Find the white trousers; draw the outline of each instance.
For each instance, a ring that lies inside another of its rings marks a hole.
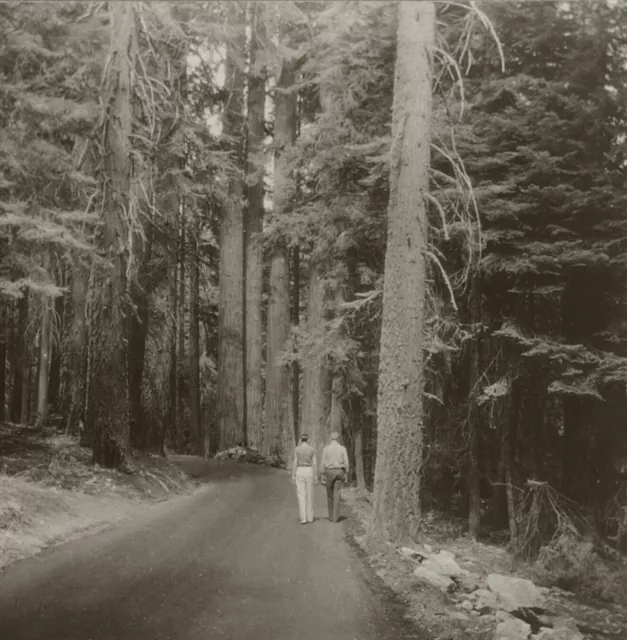
[[[314,516],[314,476],[312,467],[298,467],[296,470],[296,489],[298,501],[300,519],[300,523],[313,522]]]

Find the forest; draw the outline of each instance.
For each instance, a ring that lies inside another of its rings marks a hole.
[[[93,464],[133,472],[134,452],[215,454],[243,446],[279,466],[289,465],[296,439],[305,431],[319,452],[332,431],[339,431],[350,455],[354,483],[373,494],[375,528],[392,541],[416,533],[427,510],[464,520],[471,538],[500,533],[519,554],[532,556],[550,540],[589,528],[615,547],[627,547],[627,5],[626,1],[539,2],[266,2],[2,2],[0,11],[0,422],[52,428],[77,438],[93,451]]]

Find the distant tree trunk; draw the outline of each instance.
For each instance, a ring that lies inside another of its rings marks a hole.
[[[30,360],[30,352],[28,355],[29,359],[26,365],[23,377],[22,396],[22,403],[20,415],[20,423],[24,425],[29,424],[31,415],[31,399],[33,386],[33,382],[32,378],[33,372],[32,362]]]
[[[291,323],[292,327],[297,328],[300,323],[300,248],[297,246],[293,248],[292,257],[292,282],[293,286],[291,300]],[[300,425],[300,392],[301,370],[300,363],[295,359],[292,364],[291,379],[292,405],[292,414],[294,431],[294,435],[297,440],[299,435]]]
[[[185,344],[185,324],[186,266],[186,215],[184,198],[182,196],[181,201],[179,247],[179,269],[177,306],[178,314],[178,319],[177,326],[178,330],[177,389],[177,423],[179,431],[179,437],[182,437],[185,424],[185,369],[186,365]]]
[[[363,439],[362,432],[362,424],[357,425],[353,436],[354,444],[355,470],[357,486],[360,491],[366,491],[366,483],[364,469]]]
[[[69,330],[69,337],[67,347],[69,351],[67,368],[69,373],[69,409],[67,418],[66,429],[68,433],[76,432],[80,420],[84,423],[85,419],[84,413],[85,405],[87,367],[87,322],[86,318],[87,308],[87,298],[89,286],[89,270],[82,265],[75,268],[72,280],[72,305],[73,309],[72,324]]]
[[[127,244],[128,230],[127,213],[133,204],[131,190],[132,166],[131,153],[133,74],[136,53],[135,4],[119,2],[109,4],[111,37],[110,58],[103,84],[102,104],[107,111],[103,136],[104,151],[102,180],[104,193],[103,224],[101,247],[112,266],[100,272],[96,283],[96,290],[99,295],[99,306],[94,336],[93,373],[89,389],[94,415],[94,439],[93,462],[108,467],[119,467],[125,464],[128,450],[130,417],[127,348],[128,305],[126,301],[128,293],[127,270],[129,248]]]
[[[245,313],[245,376],[247,441],[249,446],[260,447],[262,438],[262,372],[263,332],[262,309],[263,279],[263,253],[260,241],[262,229],[264,186],[263,182],[265,160],[263,150],[265,98],[265,74],[258,66],[259,41],[264,38],[261,3],[251,3],[251,29],[248,90],[248,110],[247,207],[245,226]]]
[[[303,361],[303,396],[301,429],[309,433],[311,446],[315,447],[317,458],[321,459],[322,450],[328,438],[329,432],[329,416],[331,408],[331,392],[332,380],[326,356],[320,354],[320,344],[324,338],[325,332],[325,325],[326,285],[320,274],[321,267],[312,257],[310,262],[306,328],[308,338],[311,342]]]
[[[264,455],[276,455],[289,467],[294,443],[294,437],[290,396],[290,372],[288,367],[281,362],[281,356],[287,345],[290,333],[290,300],[289,253],[285,241],[280,241],[275,244],[271,257],[270,270],[270,298],[268,306],[267,333],[265,431],[263,449]],[[274,145],[275,149],[274,170],[273,215],[285,214],[293,188],[293,184],[288,165],[283,152],[294,144],[296,132],[296,99],[293,93],[283,91],[294,83],[294,74],[289,63],[283,61],[282,71],[278,81],[275,102]]]
[[[52,344],[49,378],[49,405],[55,413],[60,409],[59,405],[61,382],[61,374],[62,344],[60,338],[64,333],[65,303],[65,296],[61,295],[56,298],[53,306],[55,315],[59,322],[58,333],[59,339]],[[65,275],[62,283],[65,287]]]
[[[8,305],[5,300],[1,300],[0,303],[0,422],[5,422],[6,384],[6,368],[7,346],[8,341],[7,339],[9,328],[8,317],[9,319]]]
[[[169,258],[170,262],[168,277],[168,314],[169,320],[167,330],[167,336],[169,356],[168,369],[167,402],[167,421],[170,444],[176,451],[179,446],[179,429],[177,423],[177,407],[176,403],[177,393],[177,358],[178,314],[177,300],[178,296],[177,276],[178,268],[177,251],[172,247]]]
[[[41,428],[45,426],[48,420],[49,394],[49,382],[50,366],[52,354],[52,316],[54,303],[49,296],[43,295],[42,306],[42,314],[39,362],[38,387],[36,427]],[[45,268],[49,273],[51,269],[51,260],[50,249],[45,253]]]
[[[231,179],[229,187],[229,196],[222,219],[220,234],[218,374],[216,417],[220,436],[220,449],[226,449],[244,441],[246,428],[244,422],[245,409],[244,370],[244,324],[243,311],[244,273],[243,240],[244,236],[242,199],[243,195],[243,179],[238,176]],[[242,57],[245,49],[245,24],[243,7],[238,3],[229,3],[228,8],[229,15],[236,32],[235,37],[228,42],[226,54],[226,84],[229,95],[223,118],[223,133],[235,140],[234,156],[238,167],[242,169],[243,143],[243,99],[245,83],[245,75],[236,60]]]
[[[427,241],[426,196],[429,187],[430,131],[432,100],[430,54],[435,38],[435,8],[433,2],[401,2],[398,6],[398,22],[392,129],[393,144],[390,167],[390,197],[385,268],[378,394],[378,420],[377,453],[374,493],[374,531],[393,541],[407,535],[413,539],[418,533],[420,521],[420,478],[423,459],[423,357],[426,272],[424,253]]]
[[[469,435],[468,442],[468,473],[467,477],[468,495],[468,520],[469,534],[473,541],[477,539],[481,522],[481,504],[479,458],[480,454],[479,413],[477,404],[480,361],[480,336],[477,332],[468,343],[468,383],[469,387],[468,400],[469,405],[468,414]],[[471,289],[469,302],[470,312],[470,324],[474,325],[481,320],[481,312],[480,293],[477,289],[477,283],[473,282]]]
[[[190,309],[190,326],[189,333],[190,337],[189,356],[189,395],[191,432],[196,453],[203,454],[204,440],[201,423],[200,382],[200,338],[199,309],[200,257],[200,222],[197,214],[194,219],[193,232],[190,239],[194,244],[190,257],[190,289],[189,293]]]
[[[28,346],[24,338],[28,323],[28,289],[22,288],[22,295],[17,302],[17,325],[15,345],[15,372],[12,391],[10,413],[12,423],[21,423],[23,389],[24,385],[29,380],[26,374],[26,370],[28,359]]]

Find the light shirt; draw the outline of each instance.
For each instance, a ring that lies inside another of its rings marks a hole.
[[[334,440],[323,449],[321,465],[323,471],[330,468],[343,468],[348,475],[349,465],[348,456],[346,448]]]
[[[313,466],[315,455],[315,449],[310,445],[306,442],[301,442],[295,449],[295,456],[296,466]]]

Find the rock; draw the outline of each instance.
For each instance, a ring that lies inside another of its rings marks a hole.
[[[531,626],[517,618],[509,617],[509,619],[499,622],[493,636],[493,640],[527,640],[531,633]]]
[[[584,640],[584,636],[579,631],[573,619],[563,618],[555,618],[552,622],[554,628],[541,628],[538,634],[533,636],[533,640]]]
[[[420,562],[421,562],[428,557],[428,554],[422,551],[407,547],[403,547],[398,550],[404,557]]]
[[[487,579],[488,588],[498,596],[499,607],[507,611],[513,611],[526,608],[535,609],[543,609],[545,605],[545,599],[543,595],[533,582],[526,579],[496,574],[490,574]]]
[[[467,611],[471,611],[474,607],[473,603],[469,600],[465,600],[459,604],[458,607]]]
[[[498,597],[495,593],[486,589],[478,589],[475,591],[468,595],[473,600],[475,609],[481,611],[486,609],[495,611],[500,609]]]
[[[420,581],[446,592],[451,591],[455,588],[455,584],[451,578],[436,572],[430,570],[424,566],[419,566],[414,570],[414,574]]]
[[[466,621],[469,620],[468,615],[462,612],[454,611],[449,614],[449,618],[450,617],[454,619],[462,621]]]
[[[460,588],[460,590],[466,593],[470,593],[482,587],[481,586],[480,577],[476,574],[469,573],[468,575],[457,576],[456,580]]]
[[[426,569],[444,576],[453,577],[457,577],[469,574],[468,572],[460,567],[454,559],[454,555],[452,553],[445,551],[440,551],[439,553],[430,555],[422,564]]]

